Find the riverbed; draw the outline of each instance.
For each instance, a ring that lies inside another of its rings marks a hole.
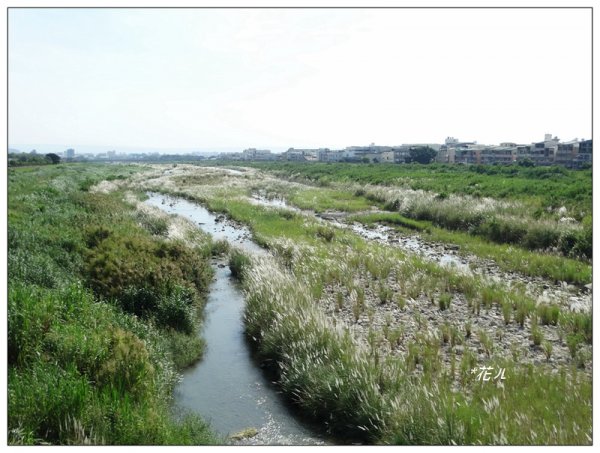
[[[215,277],[210,287],[205,312],[205,319],[198,334],[205,340],[207,346],[201,361],[183,372],[182,378],[174,393],[175,404],[178,410],[197,413],[210,423],[213,429],[220,434],[228,437],[244,430],[254,435],[231,442],[235,444],[262,445],[323,445],[330,442],[318,432],[318,427],[310,426],[296,415],[275,384],[271,383],[253,356],[251,347],[244,333],[243,316],[245,303],[242,290],[233,278],[225,261],[213,260],[212,264],[215,271]],[[231,245],[253,254],[263,254],[268,253],[253,241],[247,228],[230,222],[223,216],[212,213],[203,207],[184,199],[149,192],[147,204],[157,207],[169,214],[176,214],[186,218],[217,240],[222,239],[229,241]]]

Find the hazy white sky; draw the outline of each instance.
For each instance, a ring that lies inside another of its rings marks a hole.
[[[414,142],[442,142],[448,135],[481,143],[508,141],[528,143],[542,138],[547,131],[564,139],[591,138],[591,11],[587,9],[436,9],[336,10],[86,9],[10,9],[9,18],[9,144],[46,143],[70,146],[84,145],[183,148],[237,148],[340,147],[372,143],[389,145]]]

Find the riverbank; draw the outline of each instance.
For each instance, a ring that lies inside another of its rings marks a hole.
[[[181,381],[175,388],[175,404],[177,408],[200,415],[211,422],[212,428],[235,445],[325,445],[328,439],[317,432],[316,428],[308,426],[297,419],[294,409],[270,380],[254,355],[245,333],[243,318],[245,306],[244,295],[237,281],[233,278],[227,262],[227,255],[232,247],[252,256],[267,256],[267,251],[252,242],[250,233],[245,226],[231,222],[222,215],[212,213],[200,205],[182,199],[153,193],[149,193],[144,205],[168,214],[182,217],[204,232],[211,235],[212,239],[220,244],[221,255],[213,256],[211,262],[215,277],[209,288],[203,327],[200,334],[207,347],[202,361],[184,370]]]
[[[347,228],[338,228],[303,212],[279,207],[262,206],[248,200],[262,191],[279,193],[304,187],[252,171],[177,166],[173,168],[156,167],[155,177],[133,183],[147,190],[159,190],[201,202],[214,211],[226,213],[233,220],[248,226],[254,239],[274,252],[274,259],[254,261],[243,282],[248,296],[246,323],[248,334],[255,339],[262,357],[277,363],[282,387],[304,413],[326,424],[332,432],[361,437],[368,443],[459,444],[588,444],[591,440],[591,316],[529,293],[520,285],[509,286],[506,282],[491,282],[477,275],[466,275],[455,268],[440,265],[395,247],[364,240]],[[479,381],[472,370],[484,367],[505,370],[499,382]],[[404,315],[378,318],[388,307],[398,307]],[[362,205],[348,205],[341,195],[333,203],[360,212]],[[506,338],[517,345],[507,350],[504,346]],[[566,424],[557,420],[556,413],[569,420]]]
[[[144,169],[136,166],[75,165],[58,165],[9,170],[8,228],[8,440],[10,444],[139,445],[202,445],[223,442],[204,421],[195,415],[171,416],[171,395],[178,378],[178,370],[198,360],[203,352],[203,341],[194,333],[201,322],[201,311],[212,272],[208,262],[212,245],[210,238],[197,232],[172,235],[178,226],[136,210],[136,199],[127,201],[121,186],[130,177]]]

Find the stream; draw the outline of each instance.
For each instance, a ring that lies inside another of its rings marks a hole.
[[[213,260],[212,264],[215,271],[215,277],[210,287],[205,312],[205,319],[199,333],[206,342],[206,349],[202,360],[182,372],[183,378],[174,391],[175,406],[180,410],[197,413],[210,423],[212,428],[221,435],[228,436],[249,428],[256,430],[256,435],[232,443],[239,445],[322,445],[331,443],[314,429],[299,419],[274,384],[270,382],[257,361],[253,358],[251,348],[244,334],[243,315],[245,303],[243,293],[231,274],[226,262],[222,260]],[[169,214],[177,214],[190,220],[204,231],[212,235],[215,240],[226,239],[230,244],[253,254],[263,254],[268,253],[251,240],[251,234],[247,228],[231,224],[221,215],[216,215],[199,205],[184,199],[148,192],[149,199],[145,203],[158,208]]]

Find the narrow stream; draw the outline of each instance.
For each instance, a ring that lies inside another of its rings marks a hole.
[[[211,423],[214,430],[223,435],[231,435],[248,428],[257,429],[258,435],[238,442],[253,445],[322,445],[328,442],[295,416],[278,390],[267,378],[253,357],[250,347],[245,337],[243,322],[244,300],[242,291],[233,279],[225,262],[214,261],[215,278],[209,290],[205,320],[199,334],[204,338],[207,346],[202,361],[183,372],[183,378],[175,390],[174,398],[178,408],[195,412]],[[226,239],[232,244],[250,253],[263,254],[267,252],[251,240],[250,232],[244,227],[233,226],[221,216],[215,215],[201,206],[183,199],[148,192],[147,204],[157,207],[170,214],[178,214],[192,221],[215,239]]]

